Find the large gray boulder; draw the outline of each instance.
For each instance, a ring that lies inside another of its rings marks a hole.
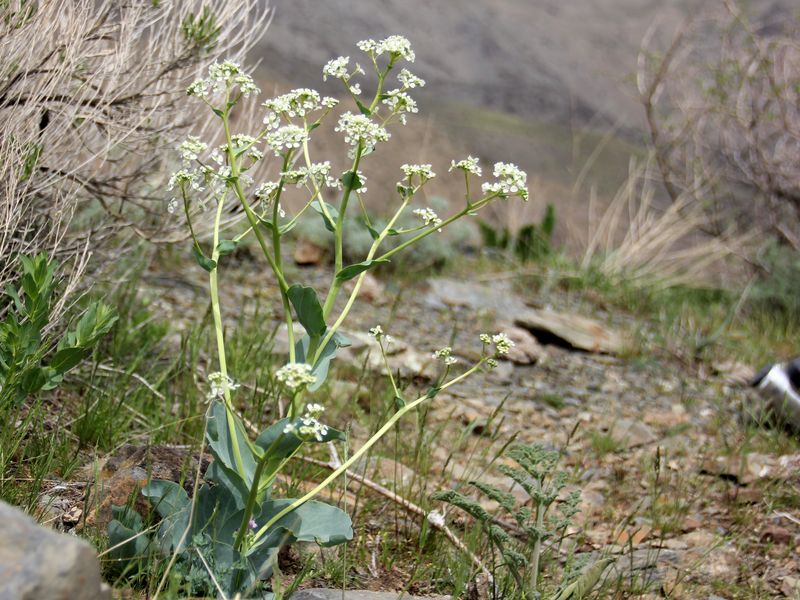
[[[0,501],[0,600],[111,600],[111,590],[101,580],[99,563],[95,550],[90,544],[76,537],[58,533],[40,526],[23,511]]]

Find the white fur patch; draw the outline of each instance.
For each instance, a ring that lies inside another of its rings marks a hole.
[[[800,394],[792,385],[786,373],[781,365],[774,365],[758,386],[761,389],[772,388],[772,390],[781,394],[788,400],[795,404],[800,405]]]

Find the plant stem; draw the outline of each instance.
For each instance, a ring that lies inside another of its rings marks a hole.
[[[326,333],[318,347],[311,364],[315,364],[325,347],[335,334],[344,321],[352,307],[357,297],[366,274],[366,270],[359,275],[352,291],[343,310],[333,325],[327,329]],[[371,260],[384,239],[410,201],[410,197],[405,199],[400,207],[377,238],[373,243],[367,255],[366,260]],[[333,286],[337,286],[336,292],[341,285],[334,276],[334,281],[330,292],[323,309],[323,315],[326,315],[325,308],[329,309],[333,307],[333,302],[328,303],[332,298],[335,299]]]
[[[537,536],[532,553],[532,586],[533,596],[535,597],[537,592],[538,584],[539,567],[541,551],[544,516],[546,505],[542,500],[537,502],[536,523]],[[540,496],[544,493],[543,488],[543,481],[539,480],[539,490]]]
[[[214,224],[212,258],[216,265],[209,273],[209,284],[215,335],[217,346],[219,367],[223,382],[223,396],[226,409],[226,419],[237,469],[240,476],[245,477],[245,470],[236,432],[236,427],[232,402],[229,388],[226,384],[228,379],[223,328],[219,299],[218,281],[219,241],[219,231],[225,198],[223,194],[219,199]]]
[[[281,269],[270,252],[261,230],[256,216],[246,199],[239,177],[240,173],[237,159],[233,147],[229,121],[228,110],[221,114],[227,143],[227,149],[234,191],[244,210],[249,223],[258,241],[264,255],[268,261],[278,281],[287,327],[287,332],[289,348],[289,361],[294,363],[295,357],[293,322],[291,308],[287,293],[289,287]],[[290,160],[288,153],[284,161]],[[273,223],[273,227],[277,229],[277,223]]]
[[[326,487],[343,473],[390,430],[399,419],[431,397],[427,394],[408,404],[396,412],[363,446],[322,482],[309,492],[273,516],[255,535],[255,541],[262,536],[280,519],[316,496]],[[478,363],[460,375],[438,388],[439,392],[459,382],[478,370],[484,361],[482,358]]]

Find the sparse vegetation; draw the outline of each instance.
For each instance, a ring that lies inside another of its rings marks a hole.
[[[740,388],[754,367],[797,353],[800,265],[786,238],[756,248],[752,235],[707,235],[707,209],[687,187],[670,204],[659,188],[664,146],[653,157],[619,138],[586,133],[598,149],[572,148],[573,161],[587,158],[572,191],[589,199],[589,230],[568,241],[570,211],[548,195],[534,210],[505,215],[514,196],[528,196],[524,172],[503,162],[478,193],[478,159],[453,160],[452,171],[468,185],[429,187],[432,165],[405,165],[393,204],[364,175],[381,155],[385,127],[417,115],[409,92],[423,83],[399,64],[414,55],[404,37],[360,43],[379,81],[356,81],[360,70],[342,56],[324,67],[356,107],[341,116],[335,100],[302,88],[266,102],[267,123],[250,137],[240,133],[256,122],[244,99],[258,87],[235,62],[214,62],[233,48],[243,57],[261,17],[249,3],[144,3],[140,8],[76,3],[62,21],[64,63],[24,64],[17,60],[24,34],[49,35],[46,3],[0,2],[9,77],[0,80],[0,110],[11,115],[0,132],[0,173],[6,172],[0,245],[0,282],[8,285],[0,307],[0,498],[23,507],[44,524],[77,533],[97,546],[106,579],[124,598],[287,597],[299,587],[366,588],[471,599],[690,598],[719,594],[732,600],[790,595],[800,504],[797,493],[798,440],[783,430],[740,419],[754,401]],[[573,312],[634,340],[618,355],[606,356],[548,345],[514,357],[507,335],[484,336],[474,350],[465,341],[498,324],[536,346],[504,303],[512,296],[520,304]],[[565,127],[476,108],[468,127],[487,136],[505,133],[522,140],[560,138],[542,162],[563,162],[569,153]],[[327,114],[347,136],[348,161],[312,162],[311,134],[320,135]],[[427,282],[479,280],[503,309],[472,310],[468,299],[434,294]],[[721,103],[729,87],[779,93],[736,73],[708,92]],[[172,151],[183,131],[193,134],[180,147],[185,162],[165,192]],[[322,254],[307,263],[290,261],[295,242],[311,242]],[[189,100],[179,90],[209,64],[211,76],[193,83]],[[795,184],[783,180],[758,191],[767,199]],[[496,199],[496,212],[479,224],[469,217]],[[199,121],[187,101],[212,108],[214,117]],[[622,155],[633,155],[624,185],[617,189]],[[728,43],[733,48],[747,23],[736,19]],[[62,104],[47,95],[60,85],[70,93]],[[147,14],[151,29],[124,28]],[[109,73],[119,74],[120,89],[102,85]],[[598,170],[607,177],[597,187],[585,174]],[[115,50],[87,60],[104,43]],[[766,73],[779,63],[761,56]],[[374,289],[360,297],[369,273]],[[386,92],[397,71],[401,87]]]

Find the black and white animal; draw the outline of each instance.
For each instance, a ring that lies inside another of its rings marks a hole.
[[[750,382],[750,386],[755,388],[764,403],[764,416],[774,419],[779,425],[786,426],[800,433],[800,356],[788,362],[768,365],[758,372]]]

